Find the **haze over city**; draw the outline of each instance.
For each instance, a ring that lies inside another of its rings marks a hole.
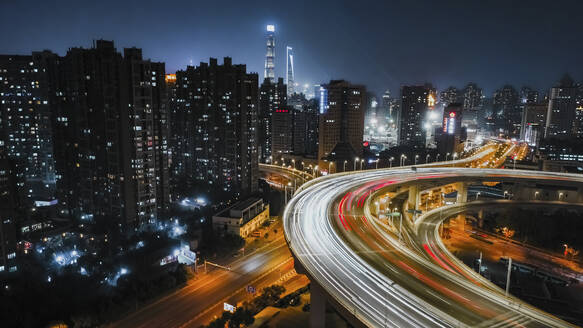
[[[1,2],[0,6],[0,248],[0,327],[46,328],[91,327],[247,328],[454,327],[582,327],[583,321],[583,78],[581,25],[575,17],[583,10],[582,1],[287,1],[60,1]]]

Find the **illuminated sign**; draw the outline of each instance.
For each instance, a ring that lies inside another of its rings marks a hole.
[[[224,305],[224,311],[227,311],[233,313],[235,312],[236,308],[232,305],[225,302]]]
[[[449,114],[448,115],[444,117],[443,124],[443,132],[447,133],[448,134],[454,134],[455,132],[455,127],[456,113],[454,112],[449,112]]]
[[[267,29],[268,32],[274,32],[275,30],[275,29],[274,25],[267,25],[266,29]]]
[[[435,97],[431,94],[429,94],[427,99],[427,103],[429,107],[434,107],[435,105]]]
[[[172,82],[176,82],[176,74],[166,74],[165,79],[166,83]]]

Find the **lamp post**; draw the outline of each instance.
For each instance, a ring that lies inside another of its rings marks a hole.
[[[428,161],[428,160],[430,156],[430,154],[427,154],[426,157],[426,162],[425,162],[427,165]]]
[[[392,162],[394,161],[394,157],[390,157],[389,161],[390,163],[390,168],[392,168]]]
[[[315,168],[315,173],[314,177],[317,177],[318,171],[318,165],[316,165]]]
[[[476,195],[476,201],[477,201],[479,196],[481,193],[482,192],[477,192]]]
[[[354,160],[353,172],[354,171],[356,171],[356,166],[357,162],[359,159],[357,156]]]
[[[451,153],[446,153],[445,160],[446,162],[447,160],[447,159],[450,154]]]
[[[379,169],[378,168],[379,159],[376,159],[375,163],[376,161],[375,165],[375,169]]]
[[[439,152],[436,156],[436,162],[440,161],[439,160],[440,153],[439,155]]]
[[[273,164],[273,156],[270,155],[269,158],[270,164]]]
[[[400,160],[400,166],[404,166],[405,161],[407,157],[403,154],[402,153]]]
[[[363,167],[364,159],[361,159],[360,162],[360,170],[363,170]]]
[[[331,172],[331,168],[333,164],[333,163],[331,160],[329,163],[329,171],[328,169],[329,174],[333,173]]]
[[[343,167],[343,172],[346,172],[346,168],[347,160],[344,160]]]
[[[295,159],[292,159],[292,162],[294,170],[296,170]]]
[[[417,165],[417,163],[419,156],[420,155],[416,154],[415,155],[414,165]]]

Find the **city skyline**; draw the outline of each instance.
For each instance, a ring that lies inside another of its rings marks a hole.
[[[476,82],[489,95],[504,84],[512,84],[519,88],[526,84],[538,90],[548,90],[567,72],[578,82],[583,78],[583,69],[578,63],[577,57],[583,46],[575,41],[571,32],[577,30],[576,21],[559,19],[568,13],[560,3],[549,8],[542,1],[530,2],[529,8],[519,8],[518,4],[509,6],[500,0],[486,4],[452,2],[436,4],[428,2],[382,4],[378,3],[352,4],[348,2],[332,7],[326,1],[303,6],[299,5],[288,8],[283,5],[263,6],[261,2],[250,4],[233,4],[220,10],[213,4],[190,4],[176,0],[175,6],[183,9],[164,14],[165,19],[160,19],[158,8],[147,2],[138,10],[131,10],[132,3],[116,4],[116,11],[109,12],[114,3],[106,2],[88,6],[72,3],[55,9],[42,3],[25,9],[38,25],[25,24],[14,15],[6,16],[9,12],[23,12],[23,4],[2,4],[0,17],[4,23],[20,30],[27,38],[14,34],[7,35],[0,49],[0,53],[21,54],[48,49],[62,55],[72,46],[90,47],[92,40],[100,39],[113,40],[122,47],[139,47],[151,55],[151,60],[165,62],[169,73],[213,58],[232,57],[234,63],[246,63],[250,72],[262,73],[264,69],[265,41],[265,25],[275,24],[276,50],[275,77],[285,77],[285,60],[286,46],[292,46],[296,55],[295,80],[301,83],[319,84],[342,78],[364,85],[379,96],[387,88],[395,94],[401,85],[431,83],[441,90],[453,85],[461,88],[468,82]],[[108,24],[97,18],[103,16],[110,17]],[[572,10],[583,4],[570,2]],[[353,22],[348,24],[324,22]],[[407,47],[399,46],[406,41]]]

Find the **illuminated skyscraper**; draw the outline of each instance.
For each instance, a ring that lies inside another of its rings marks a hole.
[[[547,113],[545,137],[569,137],[576,134],[575,132],[577,107],[576,100],[577,92],[577,88],[570,76],[566,75],[561,80],[559,84],[551,89]]]
[[[286,74],[287,94],[289,99],[291,97],[290,96],[294,94],[295,90],[294,89],[294,55],[292,47],[288,46],[286,48]]]
[[[423,125],[422,121],[429,109],[435,107],[435,89],[429,84],[418,86],[402,86],[401,91],[401,113],[399,121],[399,144],[417,148],[424,148],[426,143],[426,138],[427,132]]]
[[[267,49],[266,54],[265,65],[264,78],[270,79],[271,82],[274,82],[275,78],[274,69],[275,45],[275,25],[267,25],[266,29],[267,33]]]

